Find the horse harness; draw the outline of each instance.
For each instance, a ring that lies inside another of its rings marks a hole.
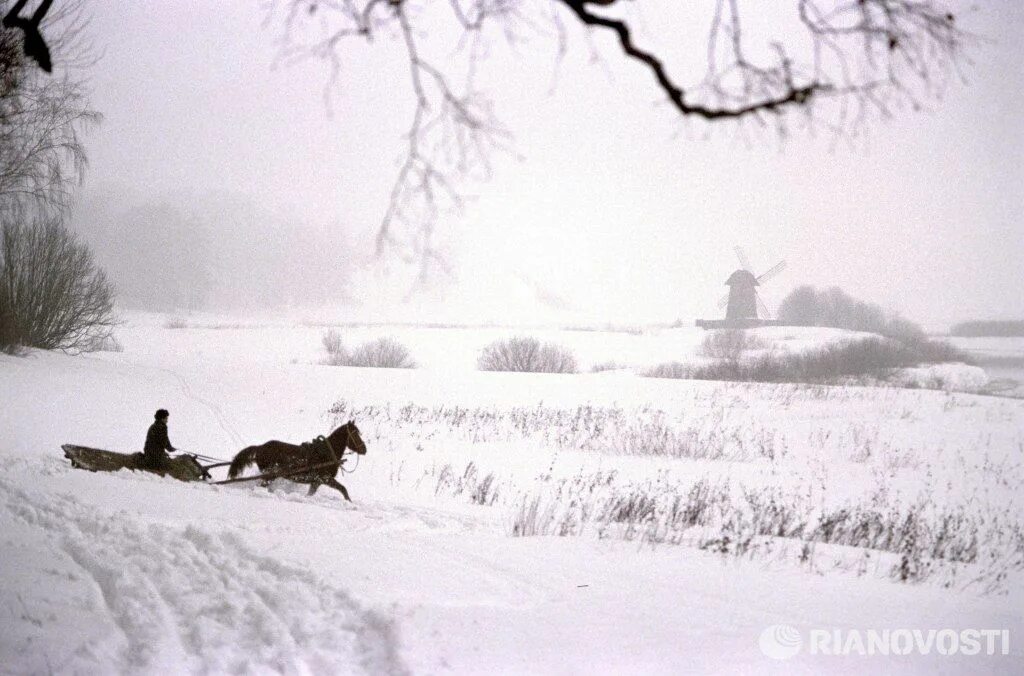
[[[351,430],[346,427],[346,443],[340,455],[335,451],[329,439],[323,435],[319,435],[309,442],[303,442],[300,446],[311,451],[307,454],[311,457],[317,448],[326,448],[331,459],[331,463],[323,463],[309,468],[311,471],[315,468],[327,468],[332,463],[337,463],[338,468],[344,473],[349,473],[355,470],[344,470],[344,452],[351,442]],[[320,477],[319,473],[311,472],[311,474],[301,474],[293,475],[293,478],[300,481],[304,480],[319,483]]]

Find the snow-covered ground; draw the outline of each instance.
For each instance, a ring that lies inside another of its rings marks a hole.
[[[392,335],[409,347],[420,368],[406,371],[323,366],[320,339],[329,319],[242,321],[214,317],[186,318],[183,329],[159,315],[136,315],[116,333],[124,351],[75,356],[37,352],[0,360],[0,672],[88,672],[489,673],[870,672],[1019,673],[1024,666],[1024,509],[1018,496],[1024,473],[1024,401],[951,392],[887,388],[750,385],[641,378],[633,371],[662,362],[694,358],[703,334],[693,329],[531,330],[374,325],[339,327],[347,344]],[[308,498],[304,487],[185,484],[140,473],[95,474],[72,469],[59,451],[64,442],[132,452],[140,447],[154,409],[169,408],[171,439],[178,447],[222,458],[267,439],[307,440],[354,416],[370,451],[343,478],[355,503],[326,488]],[[856,631],[1008,630],[995,655],[941,655],[937,645],[905,655],[817,655],[808,641],[816,630]],[[583,369],[610,361],[628,368],[572,375],[485,373],[474,370],[480,349],[495,338],[529,334],[573,349]],[[782,328],[759,332],[768,341],[796,350],[849,334]],[[804,649],[788,660],[762,634],[778,624],[796,628]]]

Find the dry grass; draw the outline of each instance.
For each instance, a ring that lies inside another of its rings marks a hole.
[[[1024,531],[1019,520],[1007,511],[979,511],[968,501],[936,506],[927,495],[909,503],[894,502],[883,493],[872,494],[857,502],[824,509],[792,490],[779,486],[747,486],[701,479],[688,485],[649,481],[621,484],[613,472],[582,475],[548,483],[540,488],[520,494],[513,506],[508,532],[514,536],[579,536],[592,531],[595,535],[656,544],[686,545],[728,556],[752,557],[790,551],[797,560],[807,564],[820,544],[853,548],[862,561],[874,551],[882,572],[899,582],[918,582],[936,578],[943,586],[976,585],[988,592],[1001,590],[1009,574],[1024,570]]]

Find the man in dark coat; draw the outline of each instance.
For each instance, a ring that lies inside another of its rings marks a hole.
[[[176,450],[169,441],[167,423],[169,412],[164,409],[158,409],[155,414],[155,420],[148,430],[144,448],[144,464],[150,469],[161,470],[165,469],[169,458],[166,452]]]

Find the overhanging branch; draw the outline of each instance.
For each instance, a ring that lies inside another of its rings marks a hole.
[[[761,111],[776,112],[785,105],[803,105],[816,93],[829,87],[815,82],[797,88],[787,77],[787,88],[777,96],[763,99],[736,107],[712,107],[700,104],[687,102],[685,90],[671,80],[661,60],[652,54],[637,47],[633,41],[629,26],[623,21],[594,14],[587,9],[587,5],[596,4],[605,6],[614,4],[615,0],[559,0],[573,12],[582,23],[611,30],[616,34],[623,51],[628,56],[646,65],[652,72],[661,88],[678,111],[685,116],[696,116],[709,120],[728,118],[738,118]]]

